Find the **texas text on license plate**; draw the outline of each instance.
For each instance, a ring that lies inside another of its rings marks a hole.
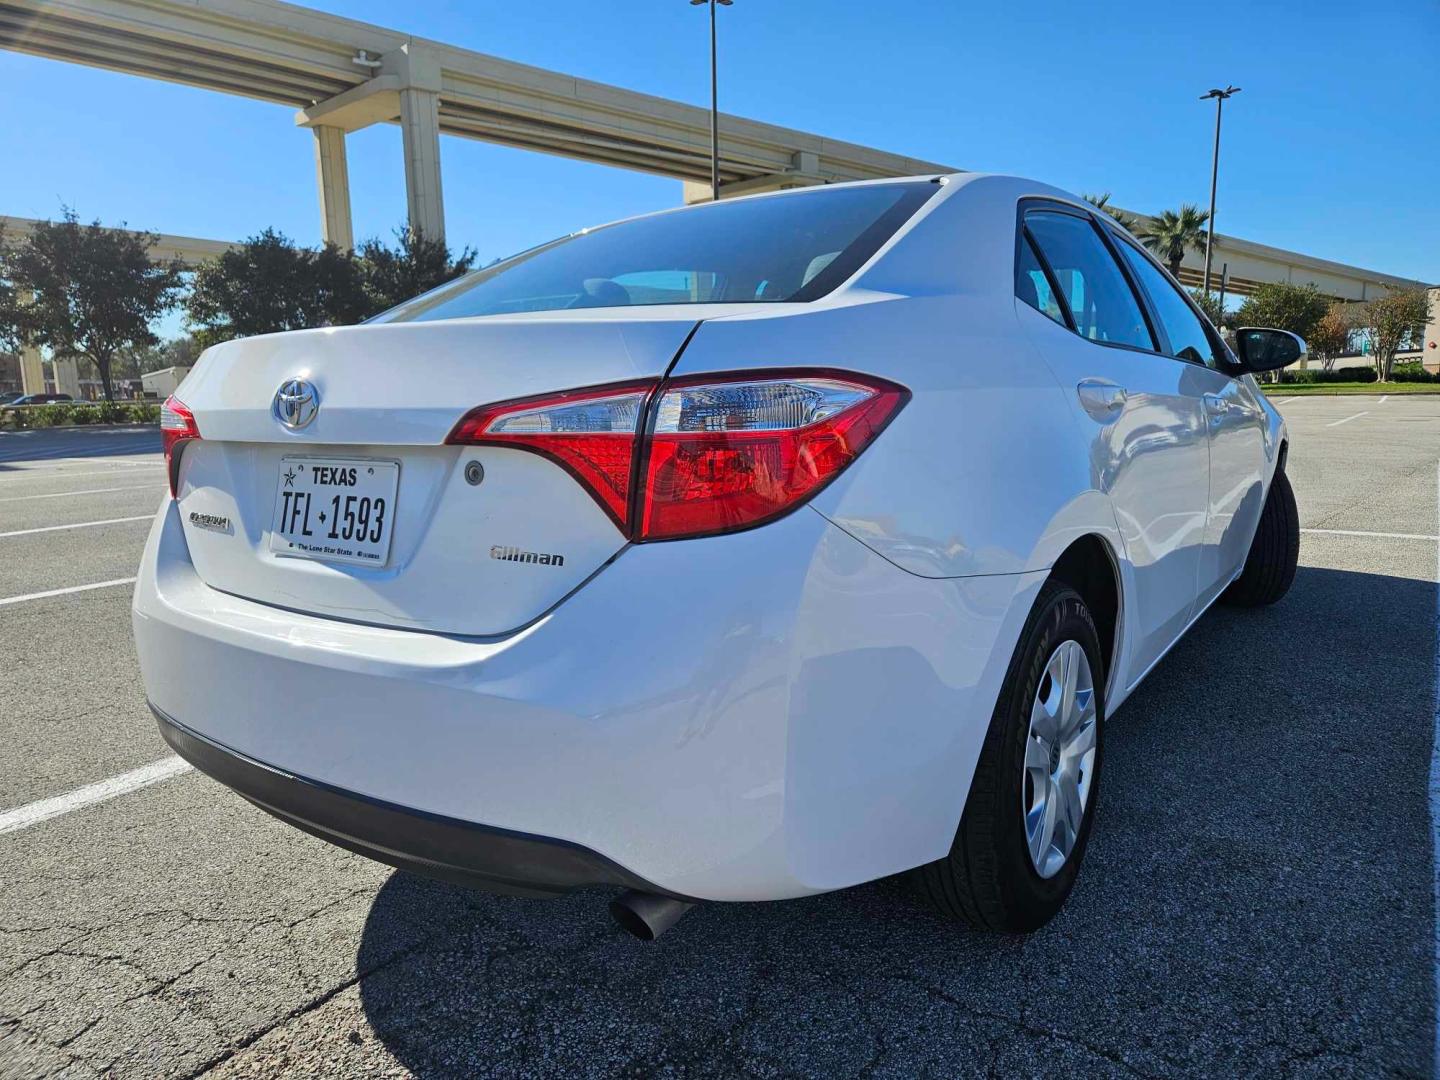
[[[389,556],[399,471],[399,462],[374,459],[283,457],[280,464],[269,548],[280,554],[376,567],[385,565]]]

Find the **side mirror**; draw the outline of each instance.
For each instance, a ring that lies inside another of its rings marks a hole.
[[[1308,354],[1308,348],[1304,340],[1294,333],[1278,329],[1242,327],[1236,331],[1235,351],[1245,372],[1258,372],[1276,370],[1301,360]]]

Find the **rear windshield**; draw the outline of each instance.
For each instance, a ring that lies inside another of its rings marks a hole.
[[[717,202],[628,221],[576,234],[475,272],[376,317],[377,322],[419,321],[576,308],[703,303],[755,303],[812,300],[833,290],[865,262],[938,188],[934,183],[913,181],[850,187],[819,188],[792,196]]]

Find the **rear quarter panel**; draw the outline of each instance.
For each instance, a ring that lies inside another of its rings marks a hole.
[[[1093,481],[1093,468],[1067,396],[1018,326],[1013,289],[1015,204],[1036,189],[1009,178],[982,177],[963,184],[846,290],[799,313],[770,318],[764,310],[705,322],[683,354],[676,374],[755,367],[814,366],[853,370],[887,377],[911,389],[912,399],[871,448],[811,503],[816,510],[895,564],[917,575],[936,578],[1015,573],[1047,568],[1076,536],[1100,531],[1118,551],[1114,514]]]

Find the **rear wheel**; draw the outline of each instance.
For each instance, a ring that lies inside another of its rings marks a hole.
[[[1297,507],[1292,488],[1285,473],[1277,469],[1245,564],[1240,576],[1220,595],[1223,603],[1238,606],[1261,606],[1274,603],[1284,596],[1292,584],[1297,567],[1300,536]]]
[[[1042,589],[1010,664],[980,757],[959,828],[948,856],[913,872],[918,887],[942,913],[983,929],[1020,933],[1041,927],[1057,912],[1073,887],[1089,836],[1100,776],[1103,705],[1103,668],[1095,625],[1081,596],[1064,584],[1049,581]]]

